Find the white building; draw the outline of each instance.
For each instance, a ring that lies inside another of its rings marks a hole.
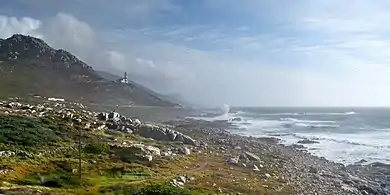
[[[124,77],[121,79],[120,80],[121,83],[128,83],[127,71],[126,73],[125,71]]]

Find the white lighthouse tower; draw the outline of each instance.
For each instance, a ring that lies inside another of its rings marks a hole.
[[[128,83],[127,71],[126,73],[125,71],[124,77],[119,81],[122,83]]]

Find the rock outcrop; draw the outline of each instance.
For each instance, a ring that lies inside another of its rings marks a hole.
[[[189,136],[183,134],[179,132],[166,127],[162,127],[157,125],[149,124],[142,124],[139,119],[133,119],[123,116],[116,112],[109,113],[99,113],[97,116],[98,119],[106,123],[106,126],[111,130],[115,130],[123,132],[131,133],[147,138],[151,138],[155,140],[161,141],[165,141],[180,142],[184,144],[196,146],[199,145],[197,141]]]

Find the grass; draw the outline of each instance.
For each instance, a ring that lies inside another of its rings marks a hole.
[[[62,118],[45,118],[41,119],[16,116],[0,116],[0,132],[4,143],[0,143],[0,150],[8,150],[23,149],[33,154],[34,158],[23,159],[18,156],[0,158],[0,170],[10,170],[5,174],[0,174],[0,183],[5,182],[9,183],[15,187],[41,188],[51,194],[189,194],[193,195],[202,194],[232,193],[253,194],[290,194],[294,192],[292,187],[279,182],[275,179],[264,180],[263,175],[267,173],[277,177],[277,170],[263,170],[255,173],[251,168],[231,167],[225,163],[226,157],[213,153],[193,154],[189,156],[180,156],[173,159],[167,158],[157,158],[151,163],[142,163],[136,160],[123,160],[118,152],[119,148],[113,147],[104,142],[96,141],[113,135],[106,135],[103,131],[91,132],[84,131],[84,142],[86,146],[82,151],[82,179],[78,178],[78,150],[68,150],[46,155],[38,156],[38,152],[54,150],[60,146],[76,146],[78,132],[76,124],[72,129]],[[169,187],[167,183],[173,179],[183,175],[196,179],[185,184],[186,190]],[[138,137],[122,135],[117,140],[129,143],[144,140]],[[169,147],[180,147],[174,144],[163,142],[150,142],[149,145],[154,145],[160,148]]]
[[[61,133],[62,127],[51,125],[47,125],[38,119],[26,117],[18,116],[0,116],[0,142],[6,145],[18,145],[30,147],[34,147],[53,144],[62,138],[59,136],[65,136]]]

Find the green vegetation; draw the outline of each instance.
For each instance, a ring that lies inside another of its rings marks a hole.
[[[56,142],[60,140],[64,135],[62,132],[63,128],[62,126],[54,125],[48,125],[38,119],[28,117],[16,116],[0,116],[0,142],[7,145],[35,146],[52,145]]]
[[[98,154],[102,154],[107,153],[110,149],[110,145],[109,145],[106,143],[102,142],[92,141],[85,146],[84,151],[87,153]]]
[[[187,189],[178,188],[166,185],[158,184],[151,184],[153,185],[149,185],[141,189],[135,193],[133,194],[136,195],[191,195],[191,191]]]
[[[272,179],[265,181],[261,175],[265,173],[257,174],[250,168],[237,167],[233,168],[226,164],[226,157],[205,152],[200,154],[162,158],[154,157],[152,162],[141,162],[134,153],[141,152],[118,146],[111,146],[108,142],[115,142],[119,145],[124,142],[129,143],[137,143],[141,141],[145,144],[155,146],[161,149],[179,147],[172,143],[154,142],[133,135],[129,136],[121,134],[117,136],[106,134],[102,131],[92,131],[84,129],[85,123],[90,122],[86,120],[71,126],[68,120],[54,114],[50,117],[34,118],[19,116],[0,116],[0,150],[11,151],[18,151],[15,156],[0,158],[0,170],[6,170],[5,174],[0,174],[0,193],[4,193],[4,181],[9,186],[17,188],[39,189],[50,194],[107,194],[146,195],[151,194],[162,195],[179,194],[186,195],[213,194],[230,192],[248,194],[291,194],[292,188]],[[183,175],[195,178],[195,180],[186,182],[185,189],[172,187],[166,184],[171,180]],[[80,133],[82,137],[82,142],[85,146],[82,151],[81,158],[81,169],[82,177],[79,179],[79,152],[77,148]],[[33,157],[21,158],[24,152]],[[263,170],[271,174],[278,174],[270,170]]]

